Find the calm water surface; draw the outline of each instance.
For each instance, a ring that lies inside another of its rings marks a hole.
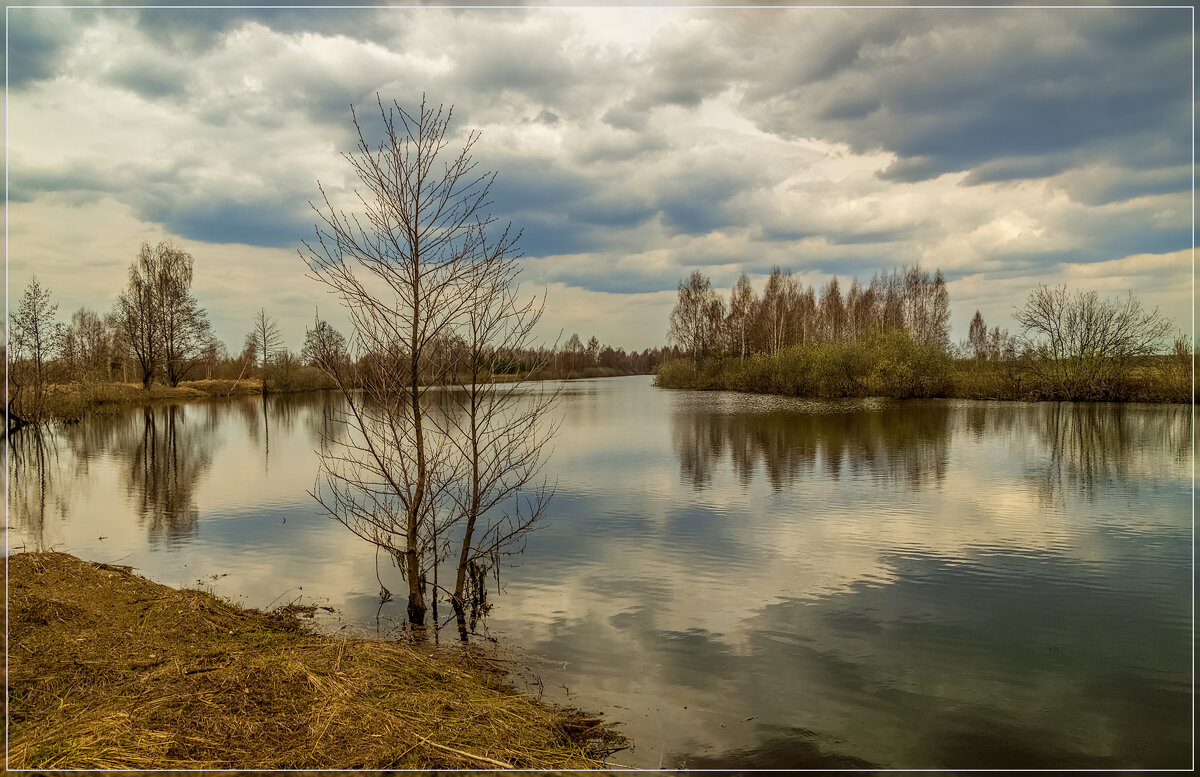
[[[978,767],[1190,767],[1192,744],[1192,436],[1191,407],[886,401],[814,402],[733,394],[662,391],[637,377],[569,383],[563,390],[563,426],[546,471],[559,485],[547,519],[505,581],[484,631],[527,659],[516,679],[551,700],[577,705],[621,722],[636,745],[613,760],[639,766],[974,768]],[[318,619],[321,628],[387,636],[403,631],[404,601],[379,604],[375,551],[320,511],[305,491],[313,486],[322,431],[335,395],[302,395],[229,400],[143,408],[57,430],[40,447],[23,435],[9,449],[8,549],[56,549],[94,560],[125,564],[164,584],[200,587],[257,608],[298,601],[335,608]],[[394,592],[404,587],[384,556],[378,572]]]

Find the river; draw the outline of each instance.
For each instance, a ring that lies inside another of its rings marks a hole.
[[[545,471],[557,489],[541,528],[531,534],[480,632],[522,658],[514,679],[529,692],[618,720],[635,745],[612,759],[641,767],[1180,768],[1191,767],[1193,505],[1191,407],[1177,406],[867,400],[813,401],[725,393],[659,390],[640,376],[564,383],[559,410],[563,422]],[[203,402],[135,408],[56,429],[38,443],[24,432],[9,446],[8,550],[49,549],[136,568],[139,574],[169,585],[199,587],[248,606],[319,604],[319,629],[385,637],[404,632],[404,586],[394,565],[320,510],[307,492],[315,483],[319,444],[337,395],[306,394]],[[376,571],[397,598],[381,606]],[[439,639],[454,642],[452,625]]]

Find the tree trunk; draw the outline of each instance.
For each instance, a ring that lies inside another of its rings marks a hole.
[[[420,297],[419,273],[414,273],[412,284],[414,305],[411,328],[410,367],[410,393],[417,460],[417,477],[414,495],[407,517],[407,543],[406,552],[407,576],[409,587],[408,616],[411,623],[419,626],[424,624],[426,608],[421,580],[418,537],[419,518],[425,495],[426,483],[426,467],[419,387],[419,371],[420,353],[417,345],[419,332],[418,311]]]
[[[6,437],[11,435],[30,424],[29,421],[14,413],[12,407],[15,398],[9,400],[6,413]]]
[[[473,365],[471,391],[470,434],[472,453],[472,481],[471,506],[468,514],[457,567],[455,587],[453,597],[456,614],[461,614],[466,573],[474,531],[479,512],[480,502],[479,453],[477,419],[477,401],[478,387],[476,375],[477,365]]]

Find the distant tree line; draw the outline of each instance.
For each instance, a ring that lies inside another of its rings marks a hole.
[[[166,241],[153,245],[143,242],[128,269],[128,280],[107,314],[83,306],[62,323],[50,291],[35,277],[30,280],[9,319],[7,348],[9,429],[43,418],[62,397],[64,386],[95,388],[104,384],[177,385],[186,380],[253,380],[265,392],[334,388],[325,367],[350,359],[351,343],[328,322],[316,317],[306,330],[299,353],[286,347],[276,319],[263,308],[253,317],[239,352],[233,353],[214,335],[207,312],[193,293],[194,259],[190,253]],[[504,361],[493,366],[499,374],[527,374],[534,379],[594,377],[651,373],[661,363],[677,355],[677,349],[666,347],[627,352],[590,338],[585,345],[575,333],[561,346],[515,348]],[[435,340],[431,347],[449,356],[465,346],[449,334]],[[374,358],[368,348],[355,357],[359,362]],[[447,375],[422,374],[421,379],[444,380]]]
[[[556,347],[541,346],[521,353],[518,360],[507,366],[514,372],[522,369],[529,364],[542,364],[539,377],[558,378],[581,378],[639,374],[651,374],[658,365],[678,355],[678,350],[671,347],[661,347],[627,352],[623,347],[614,348],[601,342],[593,335],[584,343],[577,333],[573,333],[566,341]]]
[[[685,357],[664,363],[657,371],[657,384],[666,387],[715,388],[806,396],[961,397],[1019,399],[1185,401],[1192,397],[1191,343],[1181,336],[1166,344],[1173,324],[1156,309],[1147,312],[1131,294],[1120,300],[1105,300],[1095,292],[1070,292],[1064,287],[1039,286],[1013,314],[1022,331],[1016,335],[986,324],[977,310],[964,340],[955,345],[950,341],[948,288],[942,274],[908,266],[876,274],[865,287],[853,278],[845,295],[836,276],[819,289],[803,287],[789,271],[773,268],[760,296],[743,273],[725,299],[698,270],[679,284],[677,302],[670,315],[668,339]]]

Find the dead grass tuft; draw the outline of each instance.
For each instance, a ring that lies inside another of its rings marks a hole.
[[[62,553],[15,554],[8,561],[10,769],[282,769],[349,768],[386,769],[603,768],[601,758],[621,740],[604,726],[571,712],[544,706],[504,686],[496,675],[410,645],[311,635],[292,614],[243,610],[198,591],[170,589],[135,575],[128,568],[88,563]]]

